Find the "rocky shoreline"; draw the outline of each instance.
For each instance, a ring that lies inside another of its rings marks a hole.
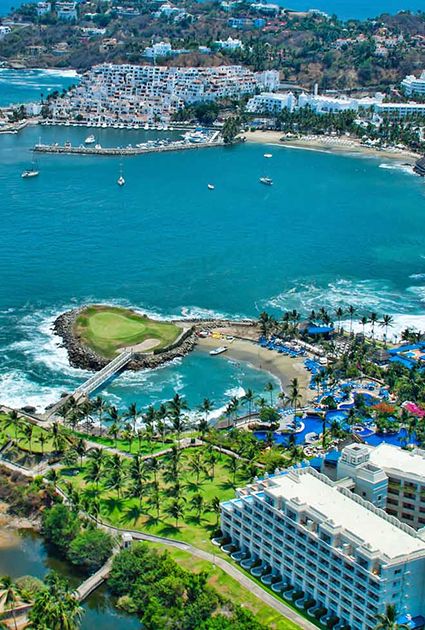
[[[197,333],[201,330],[210,330],[216,328],[237,325],[250,327],[256,325],[253,320],[234,321],[228,320],[209,320],[196,319],[192,320],[176,320],[172,322],[186,329],[177,342],[170,349],[155,353],[137,354],[125,369],[136,371],[147,368],[151,369],[186,355],[194,349],[197,344]],[[74,332],[74,325],[77,317],[87,306],[62,313],[54,322],[52,328],[53,332],[62,339],[62,346],[66,348],[69,362],[72,367],[94,371],[98,371],[108,364],[109,360],[101,356],[80,341]]]

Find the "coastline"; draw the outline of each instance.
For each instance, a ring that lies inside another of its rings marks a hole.
[[[286,391],[292,379],[297,377],[300,387],[300,393],[302,397],[302,405],[309,401],[309,385],[310,377],[303,364],[303,359],[294,359],[284,355],[261,347],[259,344],[247,339],[235,339],[230,343],[224,339],[210,337],[199,339],[197,345],[202,351],[207,352],[222,345],[226,345],[228,349],[224,354],[215,357],[211,357],[211,360],[220,360],[221,357],[243,362],[248,364],[256,369],[268,372],[274,376],[280,381],[282,390]]]
[[[359,138],[349,137],[319,136],[309,135],[298,138],[290,138],[282,140],[283,132],[277,131],[261,131],[259,130],[254,132],[248,131],[243,134],[247,142],[263,144],[272,144],[287,148],[313,150],[321,152],[348,155],[389,159],[403,162],[408,161],[413,163],[421,157],[421,155],[412,151],[395,149],[379,150],[375,148],[370,148],[361,144]]]

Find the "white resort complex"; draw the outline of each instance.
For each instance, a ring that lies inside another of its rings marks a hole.
[[[183,68],[177,67],[103,64],[94,67],[84,76],[80,84],[70,91],[68,95],[52,104],[53,115],[55,119],[66,119],[76,113],[87,119],[108,122],[115,120],[137,122],[169,122],[173,114],[186,105],[197,102],[209,102],[227,98],[239,98],[246,94],[252,94],[258,89],[271,89],[279,83],[279,72],[273,71],[255,73],[239,65],[198,68],[191,67]]]
[[[371,630],[376,626],[377,615],[384,612],[387,604],[393,604],[400,615],[407,619],[411,628],[423,627],[425,610],[425,531],[414,529],[423,525],[423,487],[425,483],[425,454],[420,451],[410,453],[386,444],[374,448],[359,444],[352,444],[343,450],[332,473],[333,480],[309,465],[278,472],[237,491],[237,498],[223,503],[221,520],[224,548],[247,569],[289,600],[296,592],[296,605],[302,609],[305,603],[311,616],[318,612],[323,623],[337,618],[336,628],[352,628],[356,630]],[[327,470],[324,459],[318,469]]]

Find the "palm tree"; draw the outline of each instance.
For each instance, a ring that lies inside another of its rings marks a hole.
[[[104,451],[98,448],[92,448],[88,453],[88,464],[86,472],[86,478],[87,480],[95,483],[97,489],[100,479],[102,478],[104,467],[106,457]]]
[[[48,437],[45,431],[41,431],[36,440],[39,445],[40,443],[41,449],[41,454],[44,455],[44,449],[45,445],[49,438]]]
[[[196,493],[198,494],[193,495],[190,502],[191,506],[194,510],[195,511],[197,520],[200,521],[200,518],[202,513],[204,509],[204,499],[203,497],[200,493]]]
[[[393,321],[393,317],[391,315],[385,314],[387,315],[384,315],[380,324],[380,326],[384,328],[384,341],[385,347],[387,344],[387,338],[388,328],[392,326]]]
[[[214,403],[209,399],[205,398],[201,404],[200,407],[200,411],[204,413],[204,417],[206,425],[208,426],[208,417],[210,412],[212,411]]]
[[[18,432],[20,418],[17,411],[15,410],[11,410],[7,415],[5,420],[7,420],[5,424],[6,428],[13,427],[14,429],[15,436],[15,440],[17,440],[17,436]]]
[[[363,337],[365,334],[365,326],[367,325],[368,321],[368,320],[367,316],[362,316],[359,323],[362,325],[362,331]]]
[[[206,461],[206,464],[210,466],[210,477],[213,481],[214,480],[215,474],[215,465],[217,462],[217,455],[214,450],[211,450],[211,451],[207,453],[205,461]]]
[[[152,458],[148,460],[147,465],[148,471],[153,473],[154,479],[154,483],[158,485],[158,475],[162,467],[162,463],[158,457],[152,457]]]
[[[16,603],[19,596],[19,590],[17,586],[9,576],[2,576],[0,583],[0,587],[3,592],[1,598],[4,608],[12,612],[13,621],[15,630],[17,630],[16,612],[15,611],[16,607]]]
[[[184,428],[184,423],[181,416],[183,411],[188,409],[187,403],[177,392],[172,400],[168,402],[168,407],[170,412],[173,428],[177,435],[177,442],[179,445],[180,439],[180,435]]]
[[[113,454],[109,462],[108,467],[109,471],[109,475],[107,483],[107,487],[117,491],[118,498],[120,498],[122,489],[124,482],[124,476],[123,461],[119,454]]]
[[[117,447],[117,442],[120,431],[120,427],[118,423],[119,422],[114,421],[111,425],[108,430],[108,435],[112,436],[114,440],[114,445],[116,449]]]
[[[80,468],[82,468],[83,464],[83,458],[87,453],[87,448],[86,443],[81,437],[74,446],[73,448],[75,452],[80,459]]]
[[[379,623],[375,626],[375,630],[407,630],[408,626],[405,624],[401,624],[397,623],[398,614],[396,608],[393,604],[387,604],[385,613],[379,614],[377,618]]]
[[[295,412],[295,414],[298,406],[298,405],[301,401],[301,395],[299,389],[299,383],[297,378],[296,377],[291,380],[290,386],[289,399],[291,404],[294,408]]]
[[[78,601],[70,590],[68,584],[65,580],[54,573],[49,573],[45,580],[46,588],[40,590],[36,595],[34,604],[28,616],[30,622],[26,627],[35,630],[47,629],[52,630],[77,630],[80,626],[80,622],[83,612]]]
[[[201,460],[199,452],[196,452],[191,458],[188,464],[188,468],[195,476],[196,481],[196,485],[198,485],[200,476],[205,470],[203,463]]]
[[[356,312],[356,308],[354,306],[350,305],[348,308],[348,313],[350,317],[350,336],[352,332],[353,321],[353,318]]]
[[[107,409],[108,419],[109,421],[113,423],[117,423],[118,424],[120,420],[120,415],[116,407],[115,406],[111,406]]]
[[[214,512],[216,515],[216,527],[218,526],[221,510],[221,504],[220,499],[218,496],[214,496],[211,500],[209,507],[210,511]]]
[[[180,518],[184,515],[183,502],[182,500],[177,498],[176,500],[175,498],[167,508],[167,512],[171,517],[175,519],[175,527],[178,528],[178,522]]]
[[[235,486],[236,484],[236,476],[238,472],[240,467],[240,463],[238,459],[235,457],[230,457],[230,459],[225,464],[225,466],[229,471],[232,476],[232,485]]]
[[[371,312],[369,316],[369,321],[371,325],[372,336],[372,340],[374,340],[375,330],[375,326],[378,321],[378,316],[376,312]]]
[[[136,432],[136,425],[137,417],[139,414],[136,403],[131,403],[128,408],[127,412],[127,416],[132,423],[133,428],[133,432]]]
[[[34,429],[34,425],[30,423],[24,423],[21,430],[23,436],[27,439],[29,447],[30,454],[32,455],[32,441]]]
[[[273,383],[269,381],[265,386],[264,389],[267,393],[268,391],[270,395],[270,405],[272,408],[273,404],[273,395],[274,387]]]
[[[339,332],[341,332],[341,325],[342,319],[344,315],[344,310],[340,307],[338,307],[335,312],[335,314],[337,318],[338,328]]]
[[[243,397],[243,401],[247,403],[248,405],[248,417],[251,418],[252,412],[252,407],[255,396],[253,390],[251,389],[247,389]]]
[[[102,426],[103,417],[107,410],[108,410],[108,406],[106,401],[101,396],[97,396],[92,403],[92,407],[93,409],[97,414],[98,421],[99,427],[99,433],[100,433]]]

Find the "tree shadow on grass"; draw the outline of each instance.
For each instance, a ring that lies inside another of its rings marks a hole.
[[[223,490],[235,489],[237,485],[237,483],[235,484],[230,480],[226,480],[228,481],[221,481],[218,485],[219,488]]]
[[[108,497],[103,499],[103,511],[107,514],[112,514],[115,510],[122,514],[124,503],[122,499],[117,497]]]
[[[189,492],[194,493],[199,493],[202,489],[205,482],[201,481],[197,483],[194,481],[189,480],[184,484],[184,488]]]
[[[120,522],[124,524],[132,523],[135,526],[140,518],[143,516],[143,509],[138,505],[134,505],[129,507],[122,513],[121,517]]]

